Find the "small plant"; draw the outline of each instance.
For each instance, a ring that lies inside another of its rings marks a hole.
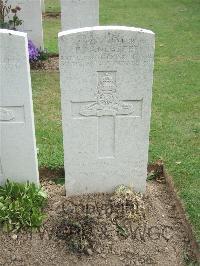
[[[39,53],[40,53],[39,58],[39,60],[43,61],[48,59],[49,57],[48,50],[46,49],[43,50],[45,51],[40,50]]]
[[[118,234],[122,236],[127,238],[129,236],[128,231],[125,227],[118,223],[116,225]]]
[[[29,61],[32,62],[39,60],[40,54],[39,50],[31,40],[28,40],[28,45],[29,57]]]
[[[40,61],[47,60],[48,58],[48,51],[46,49],[43,51],[37,48],[34,43],[30,40],[28,40],[28,44],[29,58],[30,63],[32,63],[36,62],[40,60]]]
[[[21,184],[13,182],[7,181],[4,187],[0,186],[0,224],[4,231],[17,231],[20,229],[31,228],[33,229],[38,228],[41,226],[45,216],[42,210],[46,202],[47,198],[47,194],[43,190],[32,183]]]
[[[145,213],[144,198],[142,194],[133,190],[133,188],[122,185],[118,185],[120,186],[117,186],[111,198],[111,202],[113,210],[116,214],[115,219],[116,221],[121,219],[121,218],[134,221],[139,221],[144,219],[145,217]],[[122,233],[123,230],[119,228],[119,224],[118,226],[117,224],[118,232],[120,231]]]
[[[18,12],[22,9],[18,6],[17,6],[13,8],[12,7],[11,5],[8,5],[8,0],[2,1],[4,0],[0,0],[0,28],[4,28],[14,30],[16,30],[16,27],[20,25],[22,25],[23,21],[19,19],[18,14]],[[9,19],[5,19],[10,15],[8,14],[13,14],[12,19],[8,20]]]
[[[17,7],[11,9],[11,11],[13,14],[13,16],[11,20],[9,20],[9,28],[13,30],[14,30],[18,29],[15,27],[22,25],[22,23],[23,21],[19,19],[18,15],[17,14],[19,10],[20,12],[21,8],[19,6],[15,6]]]

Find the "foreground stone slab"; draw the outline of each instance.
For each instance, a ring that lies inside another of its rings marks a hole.
[[[18,12],[19,18],[23,21],[22,25],[18,26],[17,30],[24,32],[28,34],[28,38],[32,40],[35,45],[39,48],[43,50],[44,48],[43,41],[43,37],[42,16],[42,0],[10,0],[7,2],[13,6],[11,7],[15,7],[17,6],[21,7],[21,11]],[[11,14],[8,18],[8,19],[13,16]]]
[[[65,31],[59,34],[60,60],[63,123],[66,184],[67,194],[79,194],[93,192],[110,192],[118,185],[122,184],[132,186],[138,191],[144,192],[146,184],[149,138],[153,74],[154,42],[154,33],[145,29],[111,26],[109,27],[96,27]]]
[[[32,96],[30,76],[30,69],[28,61],[27,38],[26,33],[4,30],[0,30],[0,110],[0,184],[4,183],[7,178],[15,181],[24,182],[28,180],[37,183],[39,182],[37,157],[36,154],[36,146],[33,111],[32,100]]]
[[[87,27],[98,26],[99,24],[99,0],[61,0],[61,13],[62,31],[66,30],[78,28]]]

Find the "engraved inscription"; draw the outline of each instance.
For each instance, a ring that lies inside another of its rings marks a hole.
[[[99,80],[97,88],[97,100],[96,102],[83,107],[80,111],[80,114],[84,116],[89,116],[93,115],[97,116],[101,116],[114,115],[112,116],[121,115],[126,115],[130,114],[134,112],[134,109],[132,104],[125,103],[119,100],[119,97],[117,92],[116,77],[116,72],[112,71],[108,72],[98,72]]]
[[[121,36],[121,34],[113,31],[114,32],[104,33],[105,45],[102,42],[102,38],[96,36],[91,39],[83,35],[80,35],[78,40],[75,41],[73,46],[71,49],[71,55],[63,54],[60,59],[61,64],[63,67],[67,64],[68,65],[80,65],[90,64],[91,60],[95,60],[100,65],[104,65],[104,62],[115,62],[121,65],[126,65],[130,63],[143,66],[147,63],[151,65],[152,59],[154,55],[152,50],[152,54],[146,47],[151,46],[151,42],[142,34],[140,38],[135,37]],[[138,51],[140,48],[143,52],[141,55]]]

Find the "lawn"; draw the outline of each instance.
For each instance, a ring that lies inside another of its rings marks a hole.
[[[154,76],[152,115],[149,160],[154,161],[159,158],[163,159],[167,167],[169,173],[173,176],[177,190],[184,203],[189,217],[195,229],[197,237],[200,241],[200,190],[199,159],[198,161],[200,139],[199,138],[200,129],[199,120],[199,109],[200,95],[199,91],[200,83],[200,56],[199,52],[200,42],[200,29],[199,25],[200,21],[200,7],[199,0],[168,0],[164,1],[158,0],[100,0],[100,21],[101,25],[123,25],[136,26],[151,29],[156,33],[156,50]],[[39,149],[39,162],[41,167],[45,167],[58,168],[63,167],[63,154],[60,112],[60,104],[59,77],[58,73],[41,73],[32,72],[34,106],[36,117],[36,123],[37,145]],[[60,27],[60,18],[45,18],[44,26],[45,36],[45,46],[52,52],[58,52],[57,47],[57,33]],[[52,12],[59,12],[59,6],[57,0],[47,0],[47,5],[46,10]]]
[[[45,0],[45,12],[60,12],[60,0]]]

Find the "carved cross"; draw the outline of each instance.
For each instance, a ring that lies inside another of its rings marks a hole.
[[[128,100],[121,101],[117,92],[116,77],[116,71],[99,71],[98,74],[99,79],[98,81],[96,97],[96,101],[78,102],[71,102],[72,115],[74,119],[81,119],[91,117],[98,117],[98,127],[97,131],[98,137],[98,150],[99,158],[115,158],[115,142],[116,120],[117,117],[141,117],[142,111],[142,99]]]

